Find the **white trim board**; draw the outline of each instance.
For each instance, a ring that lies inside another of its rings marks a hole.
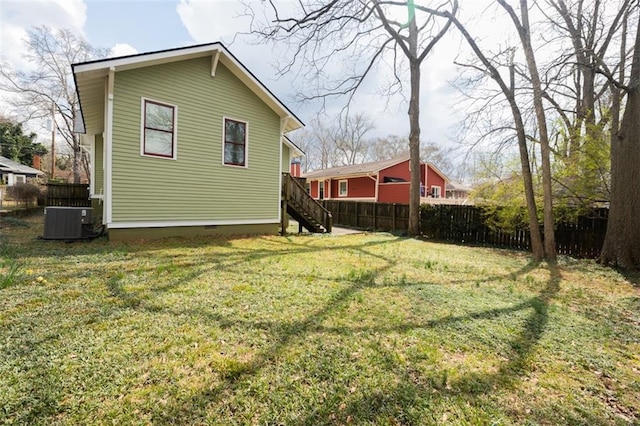
[[[196,226],[213,226],[218,225],[222,226],[227,225],[247,225],[278,224],[280,221],[276,218],[272,219],[235,220],[205,220],[183,221],[145,221],[113,222],[108,224],[109,229],[145,228],[183,227]]]

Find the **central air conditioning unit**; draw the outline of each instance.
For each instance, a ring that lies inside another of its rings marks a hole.
[[[43,239],[62,240],[70,240],[88,238],[92,233],[92,208],[86,207],[46,207],[44,213],[45,218]]]

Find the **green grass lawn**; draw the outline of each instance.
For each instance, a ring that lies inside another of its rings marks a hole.
[[[181,239],[134,243],[41,241],[42,215],[26,220],[4,220],[0,225],[0,421],[7,424],[144,424],[305,425],[551,424],[620,425],[640,423],[640,294],[637,277],[626,277],[589,261],[561,259],[558,267],[532,264],[525,253],[432,243],[387,234]]]

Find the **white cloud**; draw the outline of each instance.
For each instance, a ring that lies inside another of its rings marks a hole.
[[[183,24],[193,39],[198,43],[203,43],[221,41],[228,43],[232,41],[237,32],[249,31],[250,19],[245,13],[245,7],[240,1],[213,0],[180,0],[176,10]]]
[[[25,58],[27,34],[29,29],[39,26],[47,26],[54,29],[68,29],[79,36],[84,37],[83,27],[86,21],[86,6],[83,0],[0,0],[0,60],[15,70],[28,71],[36,66]],[[8,102],[17,95],[0,91],[0,113],[11,116],[16,113]],[[26,126],[27,130],[40,132],[42,123],[37,122],[29,122]]]
[[[139,53],[137,49],[130,45],[126,43],[117,43],[110,49],[109,54],[110,57],[118,57],[122,56],[133,55]]]
[[[16,69],[24,69],[30,66],[24,57],[25,50],[24,45],[27,35],[27,31],[31,28],[39,26],[46,26],[56,29],[70,29],[73,33],[83,36],[83,28],[86,21],[86,6],[83,0],[42,0],[38,1],[12,0],[0,0],[0,51],[3,61],[8,62]]]

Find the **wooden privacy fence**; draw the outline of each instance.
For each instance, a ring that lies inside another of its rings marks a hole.
[[[600,254],[604,241],[607,226],[609,209],[604,208],[599,208],[577,217],[574,221],[564,221],[557,223],[555,232],[557,253],[564,254],[576,257],[589,258],[597,258]]]
[[[510,230],[498,229],[488,225],[488,216],[482,208],[474,206],[446,205],[432,205],[428,206],[422,205],[421,210],[421,231],[425,236],[436,239],[455,242],[506,247],[522,250],[529,250],[531,246],[529,230],[525,228],[517,228]]]
[[[83,184],[51,183],[47,184],[46,206],[80,207],[91,207],[91,202],[89,194],[89,184]]]
[[[323,200],[323,206],[332,213],[334,225],[341,225],[351,227],[382,230],[389,231],[406,231],[408,227],[409,206],[405,204],[387,203],[357,202],[352,202],[337,200]]]
[[[447,205],[422,205],[421,210],[421,231],[425,236],[440,240],[469,244],[489,245],[530,251],[531,245],[529,228],[523,227],[510,230],[499,229],[489,225],[490,219],[489,213],[477,206]],[[335,225],[390,231],[406,231],[408,227],[408,204],[388,204],[334,200],[326,200],[322,202],[333,215]],[[595,258],[599,256],[607,227],[608,209],[599,208],[577,216],[573,219],[557,219],[555,232],[557,253],[584,258]]]

